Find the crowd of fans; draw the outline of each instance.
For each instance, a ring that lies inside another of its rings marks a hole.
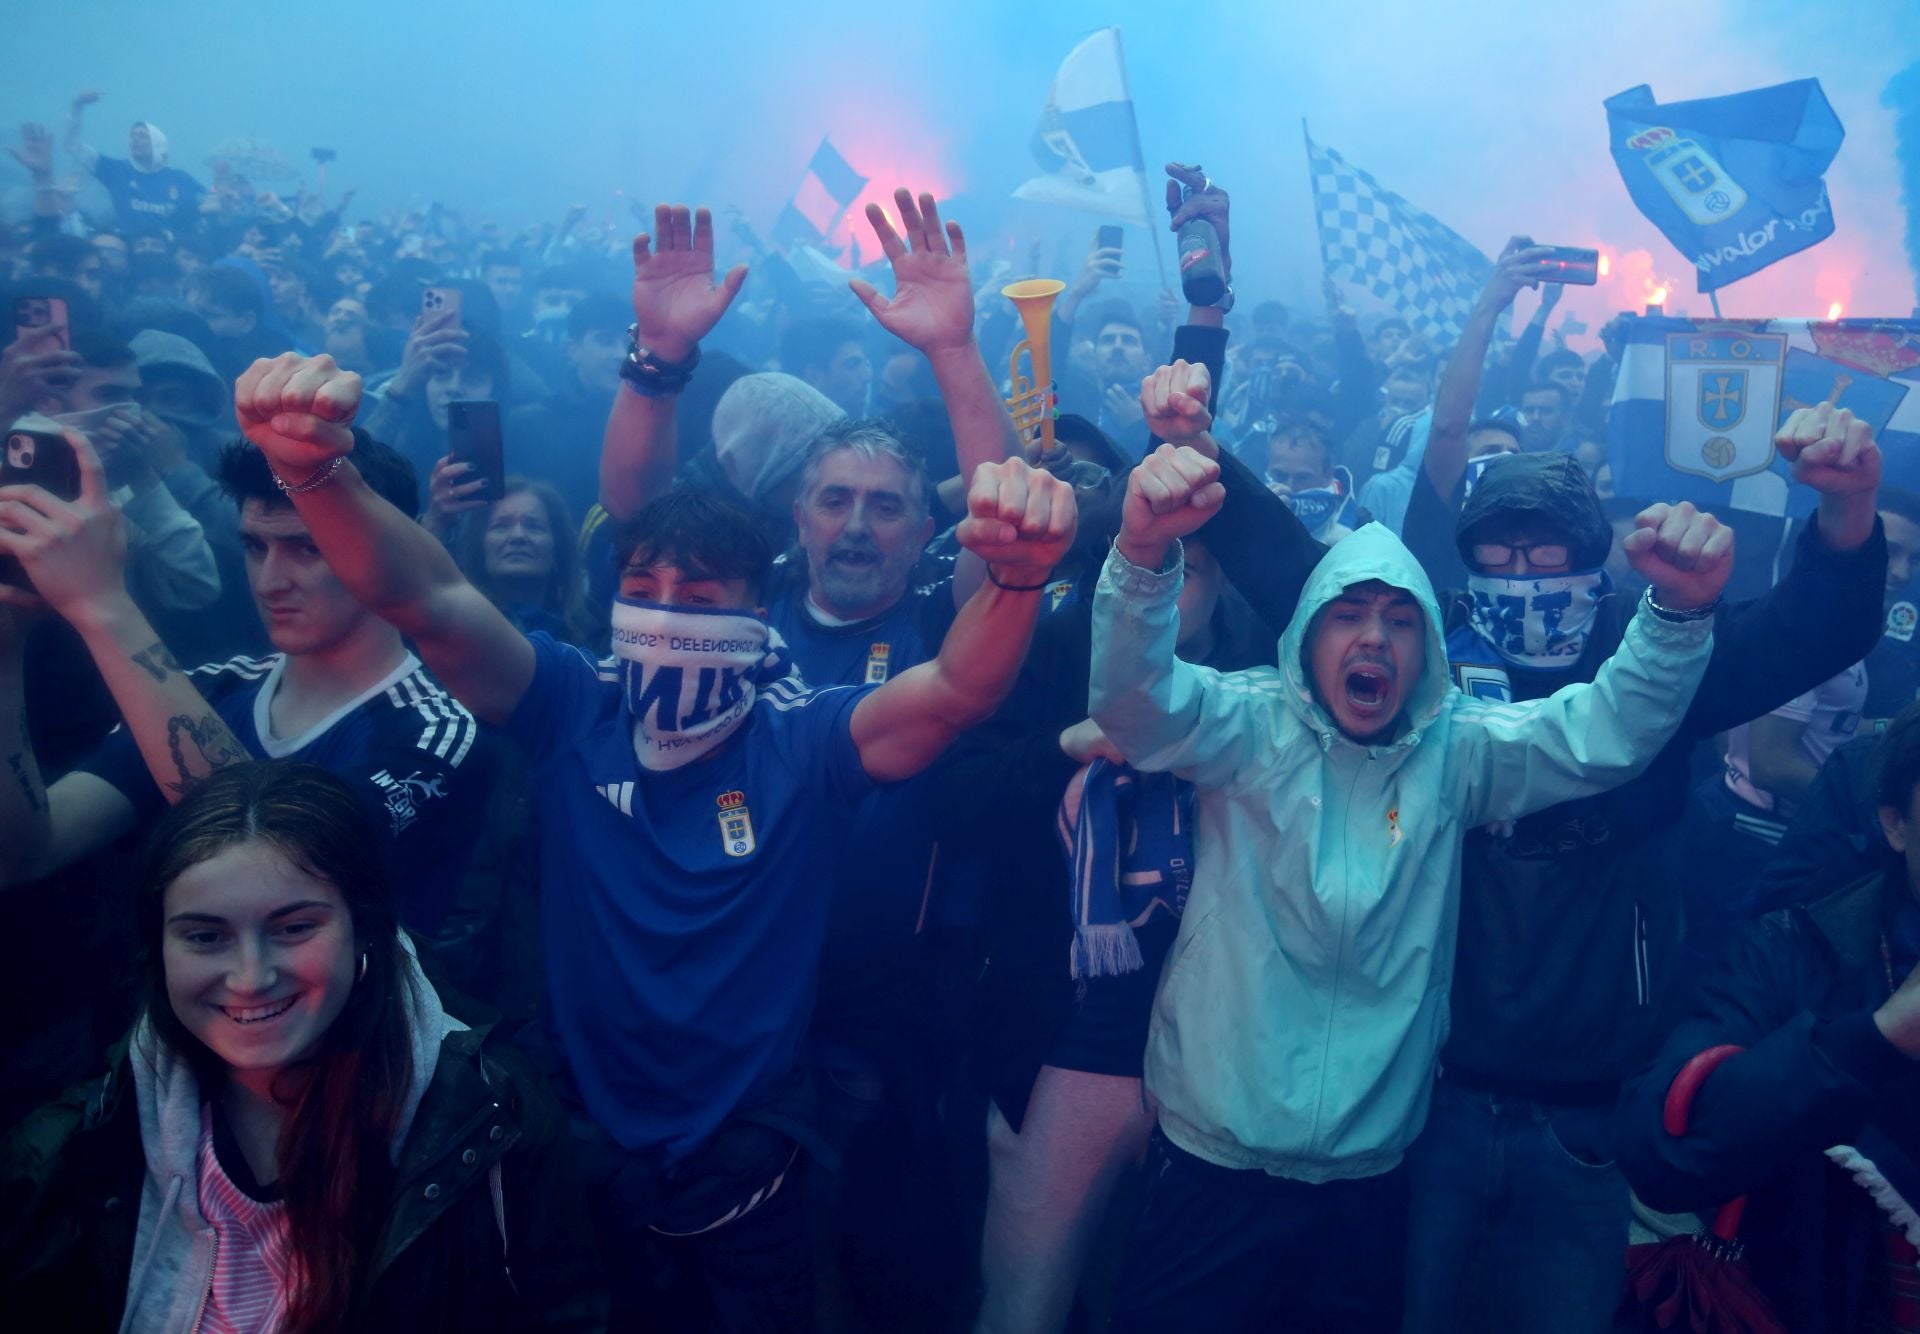
[[[1097,242],[1051,311],[1052,448],[1014,432],[1005,403],[1021,322],[928,194],[866,212],[891,280],[822,282],[816,258],[663,204],[632,243],[576,213],[520,233],[439,207],[372,217],[304,190],[290,203],[223,166],[203,184],[141,120],[118,158],[91,145],[83,93],[56,136],[29,124],[12,150],[35,184],[33,217],[0,229],[0,267],[18,327],[0,359],[0,882],[12,911],[0,1036],[0,1291],[28,1328],[229,1331],[419,1329],[1610,1331],[1626,1316],[1628,1242],[1687,1235],[1737,1195],[1754,1278],[1790,1331],[1920,1330],[1920,673],[1913,596],[1920,498],[1884,485],[1873,431],[1830,403],[1793,412],[1775,443],[1819,505],[1801,524],[1614,494],[1606,438],[1619,326],[1585,355],[1548,327],[1554,286],[1516,335],[1507,316],[1547,253],[1516,236],[1452,347],[1350,311],[1331,282],[1324,317],[1270,303],[1137,309],[1110,296],[1122,256]],[[1168,221],[1208,220],[1234,273],[1229,195],[1197,169],[1171,164]],[[453,415],[497,403],[506,475],[449,451]],[[21,482],[19,441],[74,453],[72,494]],[[1666,1103],[1676,1084],[1698,1089],[1679,1135]],[[62,184],[60,151],[99,186]]]

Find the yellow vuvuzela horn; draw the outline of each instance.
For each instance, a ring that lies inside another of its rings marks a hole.
[[[1051,372],[1050,338],[1052,306],[1067,284],[1057,279],[1027,279],[1004,286],[1002,294],[1014,302],[1027,336],[1012,350],[1008,407],[1023,445],[1039,444],[1041,453],[1050,453],[1054,447],[1055,394]],[[1028,375],[1021,376],[1021,353],[1028,353]]]

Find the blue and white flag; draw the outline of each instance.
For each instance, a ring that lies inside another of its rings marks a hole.
[[[824,245],[847,208],[867,185],[869,179],[855,171],[832,145],[829,138],[823,137],[793,198],[783,209],[775,224],[773,238],[777,244]]]
[[[1654,501],[1679,501],[1803,519],[1817,504],[1817,494],[1790,482],[1790,467],[1774,450],[1773,435],[1792,410],[1830,400],[1872,425],[1884,456],[1887,484],[1920,487],[1920,321],[1692,320],[1658,317],[1629,319],[1609,417],[1608,445],[1615,493]]]
[[[1619,94],[1606,101],[1612,156],[1637,207],[1696,268],[1699,292],[1711,292],[1825,239],[1835,228],[1823,175],[1840,148],[1845,132],[1816,79],[1807,79],[1730,96],[1659,105],[1647,84]]]
[[[1446,345],[1457,341],[1482,287],[1492,273],[1492,262],[1462,237],[1329,149],[1307,140],[1317,225],[1326,276],[1348,280],[1389,302],[1415,331]]]
[[[1147,226],[1146,177],[1133,106],[1127,86],[1118,28],[1105,28],[1084,40],[1069,54],[1056,75],[1032,143],[1032,151],[1044,172],[1013,191],[1016,198],[1088,211]]]

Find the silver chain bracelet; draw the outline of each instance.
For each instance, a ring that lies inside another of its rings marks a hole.
[[[340,455],[323,465],[304,481],[296,484],[290,484],[280,477],[277,472],[273,474],[275,482],[281,492],[290,496],[307,493],[317,489],[331,481],[346,459],[346,455]]]

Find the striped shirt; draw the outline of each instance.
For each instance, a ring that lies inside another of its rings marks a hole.
[[[283,1203],[257,1201],[235,1184],[221,1164],[215,1145],[211,1103],[202,1106],[202,1124],[198,1152],[199,1177],[198,1198],[201,1213],[216,1234],[212,1273],[198,1328],[208,1334],[268,1334],[279,1329],[286,1315],[290,1288],[290,1261],[287,1220]]]

